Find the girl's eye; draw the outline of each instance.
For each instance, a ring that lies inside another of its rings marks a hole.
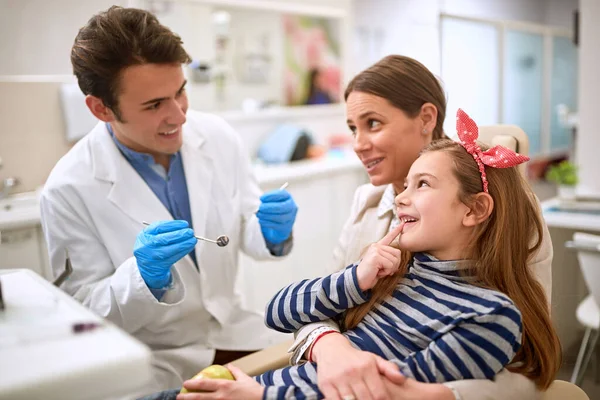
[[[418,188],[420,188],[424,186],[429,186],[428,182],[425,180],[420,180],[418,183]]]
[[[370,129],[376,129],[380,127],[381,125],[382,124],[378,121],[373,119],[369,119],[367,122],[368,125]]]

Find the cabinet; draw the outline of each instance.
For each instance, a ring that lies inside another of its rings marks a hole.
[[[20,268],[29,269],[47,279],[51,279],[51,272],[48,259],[48,255],[42,230],[40,225],[18,227],[0,230],[0,269],[16,269]]]

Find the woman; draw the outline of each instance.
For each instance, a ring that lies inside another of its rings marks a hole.
[[[402,190],[407,173],[423,148],[432,141],[445,137],[443,127],[446,109],[445,95],[440,83],[428,69],[416,60],[406,57],[394,55],[385,58],[357,75],[349,84],[345,92],[348,126],[354,138],[354,150],[365,166],[371,183],[357,188],[350,216],[342,231],[339,243],[334,252],[334,261],[331,272],[339,270],[359,259],[361,253],[374,239],[383,237],[399,223],[393,209],[394,196]],[[391,386],[377,372],[384,364],[372,354],[355,350],[341,334],[330,334],[325,336],[312,348],[307,339],[314,339],[316,330],[340,329],[332,323],[328,326],[318,323],[303,328],[297,334],[293,362],[297,362],[310,351],[318,364],[319,387],[328,399],[339,399],[351,393],[362,399],[359,393],[383,394],[384,386]],[[531,398],[535,397],[535,384],[522,375],[505,371],[498,374],[495,380],[466,380],[447,383],[443,385],[421,383],[408,379],[396,388],[396,397],[424,399],[430,394],[434,398],[488,399]],[[547,228],[544,223],[542,245],[529,265],[550,300],[552,248]]]

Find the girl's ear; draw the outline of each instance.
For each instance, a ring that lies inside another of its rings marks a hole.
[[[463,218],[463,226],[475,226],[483,222],[488,219],[491,214],[493,210],[494,204],[493,198],[489,194],[484,192],[480,192],[474,196],[470,207],[468,211]]]

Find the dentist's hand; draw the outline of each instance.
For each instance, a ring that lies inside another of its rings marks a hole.
[[[285,190],[275,190],[263,194],[260,199],[261,203],[257,215],[263,235],[266,241],[272,244],[278,244],[282,243],[288,239],[292,231],[292,229],[298,209],[290,193]]]
[[[364,291],[373,288],[379,279],[383,277],[392,275],[399,269],[401,252],[399,249],[389,246],[403,230],[404,222],[400,224],[377,242],[371,245],[357,267],[357,277],[360,289]]]
[[[171,221],[162,221],[154,222],[138,234],[134,247],[134,253],[140,274],[149,288],[154,289],[160,289],[168,285],[171,279],[171,266],[193,250],[197,242],[193,230],[189,228],[187,221],[177,220]]]

